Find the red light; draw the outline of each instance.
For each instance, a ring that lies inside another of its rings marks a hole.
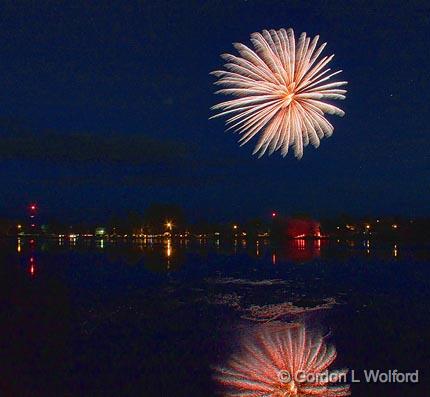
[[[31,276],[34,276],[36,272],[36,262],[34,257],[32,255],[29,259],[29,266],[28,270]]]
[[[272,212],[272,217],[276,217],[277,213],[276,215],[276,212]]]

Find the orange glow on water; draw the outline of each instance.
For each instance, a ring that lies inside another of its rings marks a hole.
[[[167,257],[171,257],[172,253],[171,243],[170,240],[168,240],[167,245],[166,251],[166,255]]]

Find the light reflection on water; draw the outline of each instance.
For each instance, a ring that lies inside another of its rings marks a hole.
[[[358,368],[362,365],[383,366],[388,353],[411,370],[428,363],[420,357],[425,349],[410,349],[422,340],[428,325],[428,317],[421,315],[427,304],[426,272],[429,252],[427,248],[413,248],[401,242],[307,240],[303,239],[290,240],[278,245],[271,244],[269,240],[224,241],[216,240],[143,239],[132,242],[125,240],[120,241],[83,239],[39,240],[21,237],[11,242],[10,250],[20,263],[19,274],[10,284],[10,291],[16,291],[16,280],[23,279],[16,306],[20,309],[28,307],[22,320],[16,322],[16,329],[23,330],[40,327],[39,335],[46,336],[47,344],[56,334],[51,327],[79,313],[78,324],[83,324],[85,341],[103,340],[100,348],[87,342],[90,369],[92,358],[97,368],[101,350],[111,358],[113,375],[116,380],[123,374],[115,374],[117,341],[108,330],[115,330],[113,334],[132,335],[121,341],[132,352],[137,345],[149,350],[142,360],[140,355],[129,367],[128,354],[122,354],[124,367],[139,368],[138,375],[150,377],[161,356],[185,365],[184,378],[188,377],[192,368],[207,369],[206,355],[196,366],[195,359],[205,353],[213,351],[224,335],[234,335],[239,330],[251,310],[268,311],[292,301],[295,307],[320,305],[326,297],[335,299],[336,305],[322,313],[333,325],[341,359],[351,368]],[[197,280],[181,278],[182,271],[192,267],[191,273],[208,262],[211,279],[205,274]],[[369,393],[364,384],[363,391],[352,395],[394,395],[389,388],[386,394]],[[162,379],[174,389],[182,377]],[[153,343],[153,334],[160,330],[164,344]],[[418,264],[408,260],[416,255],[426,259]],[[258,273],[253,273],[256,263],[263,264]],[[116,296],[113,291],[119,284],[124,286]],[[142,362],[148,363],[145,372],[139,369]],[[158,349],[161,345],[169,347],[162,354]],[[186,360],[182,359],[191,351],[197,352]],[[130,286],[137,290],[129,299]],[[211,339],[214,332],[219,332],[219,339]],[[80,377],[93,372],[83,370]],[[70,315],[67,311],[69,303],[73,308]],[[161,278],[165,284],[153,284]],[[28,302],[20,303],[28,293]],[[148,273],[152,276],[139,283]],[[366,348],[366,359],[360,355]],[[403,266],[401,272],[393,264]],[[172,372],[181,370],[172,365]],[[189,339],[179,341],[178,335]],[[387,261],[390,266],[383,266],[382,261]],[[50,323],[46,319],[46,312],[50,315]],[[412,323],[415,332],[409,332]],[[145,382],[151,386],[151,381],[145,378]],[[131,334],[129,329],[140,330]],[[409,342],[402,342],[403,338],[409,338]],[[163,376],[163,370],[156,376]],[[317,265],[301,266],[308,263]]]
[[[35,258],[34,256],[30,256],[29,263],[29,270],[28,270],[31,277],[35,277],[36,273],[36,263]]]
[[[240,347],[222,366],[216,367],[214,377],[219,383],[226,397],[242,396],[299,396],[310,395],[318,397],[337,396],[350,396],[350,386],[342,381],[346,380],[348,369],[333,371],[330,367],[335,360],[337,355],[335,347],[327,342],[325,336],[310,330],[303,324],[295,323],[273,322],[258,325],[250,329],[241,339],[239,343]],[[318,379],[315,374],[326,374]],[[314,374],[313,378],[309,374]]]
[[[317,239],[294,239],[275,245],[267,239],[263,239],[251,241],[243,240],[224,241],[219,239],[198,239],[194,240],[167,238],[162,239],[146,238],[132,240],[92,239],[75,237],[71,238],[45,239],[36,240],[32,238],[19,237],[16,241],[16,251],[18,255],[32,255],[34,260],[34,252],[39,251],[55,252],[59,250],[94,251],[104,252],[108,258],[116,259],[121,258],[128,264],[133,265],[146,258],[145,262],[150,270],[159,271],[173,271],[178,270],[186,263],[186,255],[190,253],[204,255],[213,253],[227,256],[246,255],[252,258],[268,261],[273,265],[288,263],[301,264],[314,261],[340,258],[357,257],[370,259],[375,258],[387,260],[399,260],[402,245],[398,242],[387,242],[383,243],[366,240],[362,241]],[[37,266],[32,266],[30,274],[35,275]]]

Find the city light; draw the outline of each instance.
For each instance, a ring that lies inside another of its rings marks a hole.
[[[272,210],[266,215],[266,221],[262,221],[239,224],[231,221],[222,227],[230,228],[231,237],[247,239],[256,237],[269,239],[282,237],[287,239],[322,238],[342,237],[351,239],[368,238],[374,236],[383,237],[398,233],[401,225],[389,218],[377,218],[371,221],[367,219],[358,219],[347,222],[335,223],[320,224],[317,220],[312,220],[293,217],[287,214],[281,216],[276,210]],[[110,239],[174,238],[185,239],[214,239],[219,240],[225,229],[220,230],[216,224],[204,230],[195,229],[191,232],[182,227],[182,223],[176,224],[174,219],[165,216],[164,220],[153,225],[144,225],[140,224],[121,231],[117,230],[115,226],[97,225],[91,225],[92,230],[78,226],[63,227],[60,231],[54,230],[57,225],[43,224],[38,220],[39,207],[35,202],[25,205],[26,213],[26,220],[23,218],[13,222],[11,231],[16,237],[31,236],[55,236],[60,239],[67,238],[72,244],[81,238]],[[404,234],[415,233],[422,233],[422,224],[417,222],[417,226],[412,230],[404,230]],[[270,228],[270,224],[274,225],[280,216],[284,222],[277,223],[277,227]],[[408,220],[408,225],[413,220]]]
[[[101,236],[102,238],[106,233],[106,229],[103,227],[97,227],[95,230],[95,235],[99,237]]]

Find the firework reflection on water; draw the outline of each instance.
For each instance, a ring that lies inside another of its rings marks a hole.
[[[345,378],[346,370],[329,371],[329,368],[336,358],[336,350],[333,345],[327,344],[325,338],[318,333],[310,332],[303,324],[290,324],[279,322],[273,322],[257,326],[240,341],[239,352],[232,355],[225,366],[216,368],[215,375],[216,381],[221,384],[224,396],[286,397],[297,396],[318,396],[323,397],[346,396],[350,395],[349,384],[334,382],[338,379]],[[330,376],[318,376],[325,373]]]

